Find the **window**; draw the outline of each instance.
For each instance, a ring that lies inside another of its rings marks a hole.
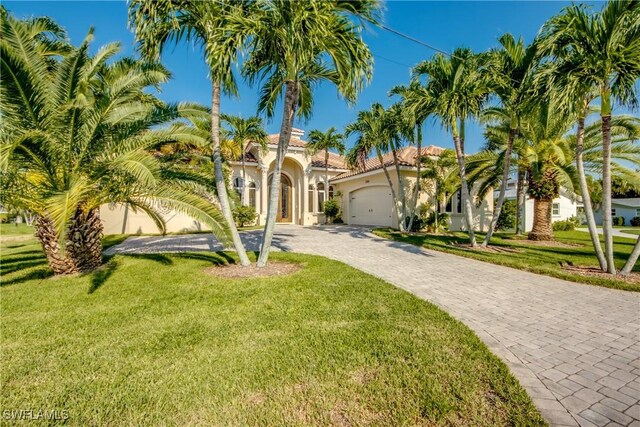
[[[445,194],[446,205],[445,206],[445,212],[447,213],[451,213],[452,211],[452,201],[453,195]]]
[[[325,198],[324,184],[320,182],[317,186],[318,203],[317,208],[317,212],[322,212]]]
[[[252,208],[257,209],[256,198],[256,184],[252,181],[248,186],[248,195],[249,201],[248,199],[249,206],[254,207]]]
[[[553,203],[552,206],[552,215],[555,216],[559,216],[560,214],[560,204],[558,203]]]
[[[309,185],[308,188],[308,208],[311,213],[313,211],[314,201],[314,187],[313,185]]]
[[[635,217],[636,216],[640,217],[640,208],[636,208],[636,213]]]
[[[333,186],[329,186],[329,192],[328,197],[329,199],[333,199],[334,195],[334,188]]]
[[[461,190],[458,190],[456,193],[456,198],[457,212],[458,214],[462,213],[462,205]]]
[[[616,216],[616,209],[611,209],[611,215],[612,217]]]
[[[235,179],[234,177],[233,185],[234,189],[240,198],[242,198],[243,185],[243,181],[241,177],[236,177]]]

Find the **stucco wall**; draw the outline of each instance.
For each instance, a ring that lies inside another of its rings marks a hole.
[[[104,225],[104,234],[156,234],[160,232],[155,223],[147,214],[140,210],[134,211],[131,207],[120,204],[105,204],[100,207],[100,215]],[[210,230],[210,228],[188,216],[174,211],[167,211],[163,216],[166,222],[167,232],[180,232]]]

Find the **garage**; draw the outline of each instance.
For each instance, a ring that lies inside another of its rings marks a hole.
[[[386,186],[373,186],[361,188],[350,193],[349,208],[350,215],[349,222],[351,224],[358,225],[393,226],[393,204],[390,189]]]

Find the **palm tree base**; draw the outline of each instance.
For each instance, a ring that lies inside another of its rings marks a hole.
[[[534,232],[530,232],[528,235],[528,240],[537,241],[552,241],[555,239],[554,238],[553,234]]]

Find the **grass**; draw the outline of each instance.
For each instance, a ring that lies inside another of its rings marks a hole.
[[[228,253],[199,253],[160,255],[115,256],[96,273],[69,277],[24,279],[44,262],[33,242],[8,243],[2,251],[3,283],[0,293],[2,350],[0,407],[4,409],[68,410],[67,425],[478,425],[545,425],[531,401],[503,363],[492,354],[469,329],[434,306],[383,281],[338,262],[315,256],[274,253],[272,259],[303,264],[304,269],[291,275],[257,280],[230,280],[207,275],[206,267],[234,261]]]
[[[589,233],[578,231],[555,232],[556,240],[572,247],[560,246],[540,246],[532,244],[511,234],[497,232],[492,240],[492,246],[516,249],[516,252],[505,252],[499,253],[493,252],[472,250],[454,245],[467,243],[468,239],[465,233],[458,232],[440,235],[399,233],[389,229],[377,229],[373,232],[378,236],[409,243],[430,249],[441,251],[496,264],[533,272],[576,282],[633,291],[640,291],[640,286],[619,280],[584,276],[564,270],[559,263],[572,263],[573,265],[598,267],[598,263],[591,245]],[[618,268],[622,268],[631,251],[636,240],[631,235],[629,239],[625,238],[614,237],[614,255]],[[634,271],[640,271],[640,265],[636,264]],[[478,241],[483,238],[484,234],[478,233]]]
[[[640,229],[636,229],[638,228],[634,229],[624,229],[620,230],[622,233],[634,235],[640,235]]]
[[[28,225],[24,223],[19,224],[13,223],[0,223],[0,236],[4,237],[11,236],[22,236],[33,235],[35,231],[33,227]]]

